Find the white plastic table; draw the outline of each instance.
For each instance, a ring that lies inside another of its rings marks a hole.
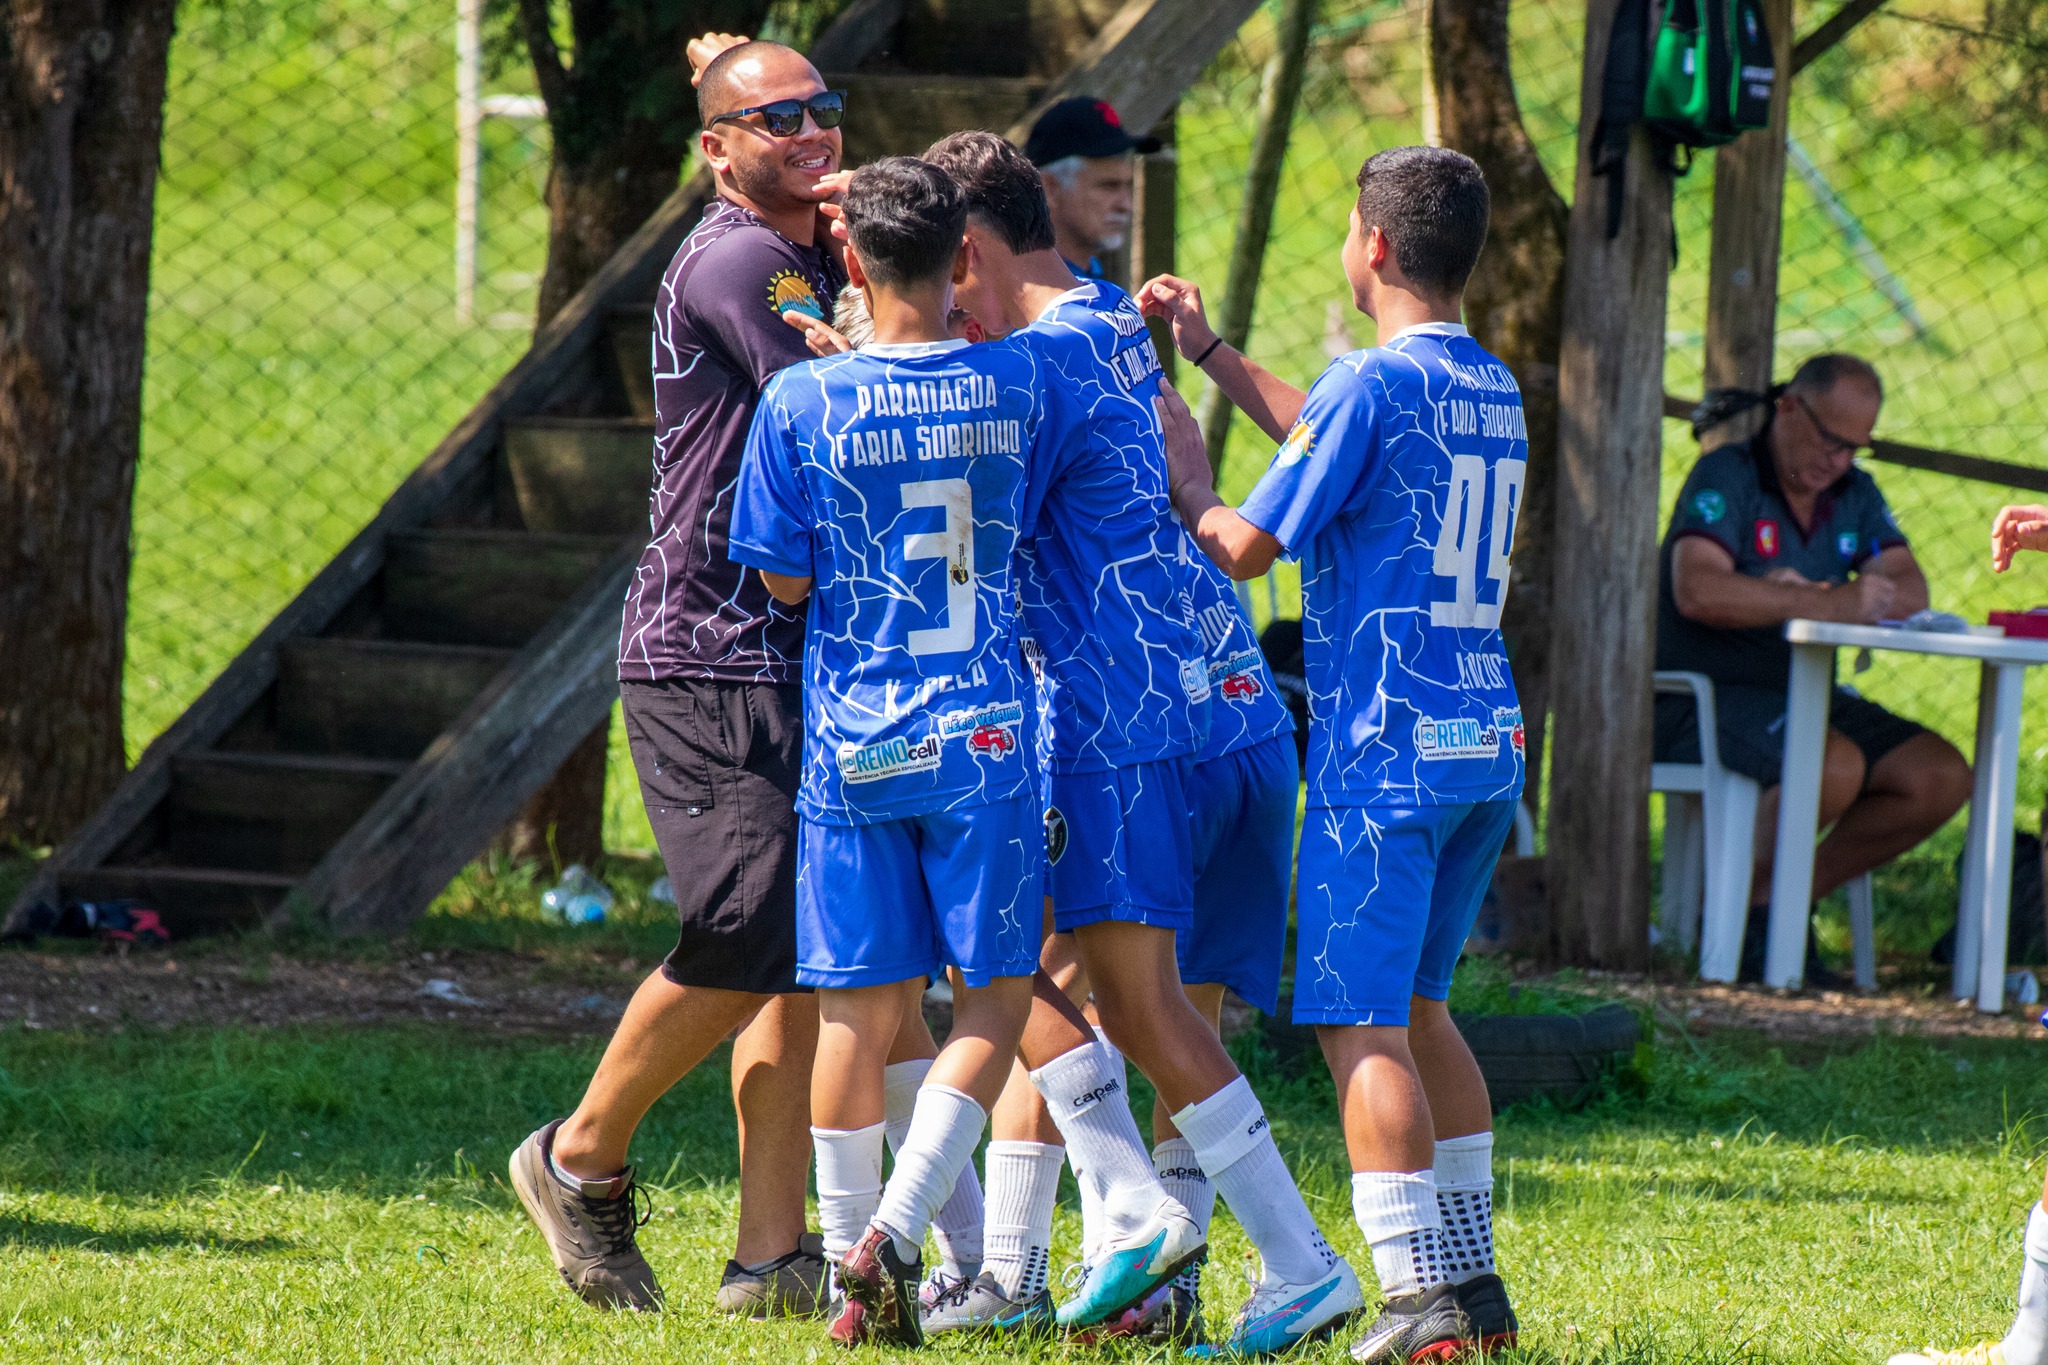
[[[1785,637],[1793,646],[1764,981],[1774,987],[1797,987],[1803,976],[1818,822],[1821,778],[1835,649],[1848,646],[1979,660],[1981,665],[1972,798],[1960,882],[1952,992],[1957,999],[1975,998],[1980,1011],[2002,1011],[2021,705],[2026,669],[2048,662],[2048,640],[2009,638],[1996,627],[1975,627],[1965,635],[1795,619],[1785,625]]]

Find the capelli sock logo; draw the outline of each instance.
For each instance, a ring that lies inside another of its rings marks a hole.
[[[1206,1174],[1198,1167],[1177,1166],[1158,1170],[1156,1174],[1160,1180],[1178,1180],[1207,1183]]]
[[[1118,1093],[1121,1088],[1120,1082],[1112,1080],[1103,1085],[1074,1098],[1072,1105],[1075,1110],[1084,1109],[1109,1096]]]
[[[1269,1119],[1262,1113],[1258,1119],[1245,1130],[1247,1138],[1254,1137],[1269,1127]]]

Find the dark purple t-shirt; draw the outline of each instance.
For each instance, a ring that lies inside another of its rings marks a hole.
[[[727,552],[732,496],[751,419],[763,385],[775,372],[812,356],[801,333],[781,318],[791,308],[825,317],[845,278],[837,262],[823,248],[798,246],[774,231],[750,210],[718,197],[683,243],[663,278],[654,309],[653,352],[656,425],[649,540],[625,602],[619,658],[620,680],[649,681],[678,677],[781,683],[801,681],[804,611],[774,603],[757,575],[729,559]]]

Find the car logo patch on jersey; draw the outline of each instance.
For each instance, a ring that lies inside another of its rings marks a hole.
[[[1298,421],[1290,431],[1288,437],[1277,454],[1274,462],[1276,467],[1289,466],[1313,454],[1316,436],[1313,426],[1308,421]]]
[[[1044,814],[1044,831],[1047,865],[1057,864],[1066,850],[1068,842],[1068,827],[1063,813],[1056,807],[1049,807]]]
[[[1514,751],[1519,755],[1525,754],[1526,741],[1522,713],[1518,708],[1495,708],[1493,715],[1494,727],[1498,734],[1506,735]]]
[[[1754,543],[1757,553],[1761,556],[1767,558],[1775,557],[1778,553],[1779,541],[1779,528],[1774,519],[1759,519],[1754,524],[1753,531]]]
[[[1705,524],[1717,523],[1726,514],[1726,502],[1721,493],[1712,489],[1703,489],[1695,495],[1692,505],[1695,512]]]
[[[1495,725],[1473,718],[1433,718],[1424,716],[1415,723],[1414,740],[1419,757],[1425,761],[1467,758],[1493,758],[1499,754],[1499,733]]]
[[[1255,672],[1245,672],[1232,675],[1222,680],[1220,690],[1223,699],[1233,703],[1248,704],[1264,692],[1263,686]]]
[[[810,281],[797,271],[785,268],[769,278],[767,290],[768,306],[776,313],[785,315],[794,312],[823,321],[825,314]]]

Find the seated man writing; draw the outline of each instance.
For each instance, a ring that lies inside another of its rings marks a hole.
[[[1793,617],[1865,624],[1900,620],[1928,607],[1927,583],[1872,477],[1852,462],[1869,441],[1883,398],[1881,379],[1867,362],[1849,355],[1823,353],[1802,363],[1790,382],[1774,390],[1769,419],[1752,440],[1711,450],[1697,462],[1680,494],[1661,550],[1656,667],[1704,673],[1715,683],[1719,760],[1767,788],[1759,811],[1750,931],[1745,938],[1741,972],[1746,980],[1761,976],[1764,939],[1761,909],[1768,901],[1791,653],[1782,628]],[[1945,739],[1839,686],[1832,696],[1822,782],[1820,826],[1828,831],[1816,852],[1813,889],[1816,899],[1914,846],[1947,821],[1969,796],[1973,778],[1965,760]],[[1698,731],[1689,697],[1658,696],[1655,747],[1658,762],[1698,762]],[[1809,938],[1807,984],[1836,986],[1840,979],[1820,967]]]

